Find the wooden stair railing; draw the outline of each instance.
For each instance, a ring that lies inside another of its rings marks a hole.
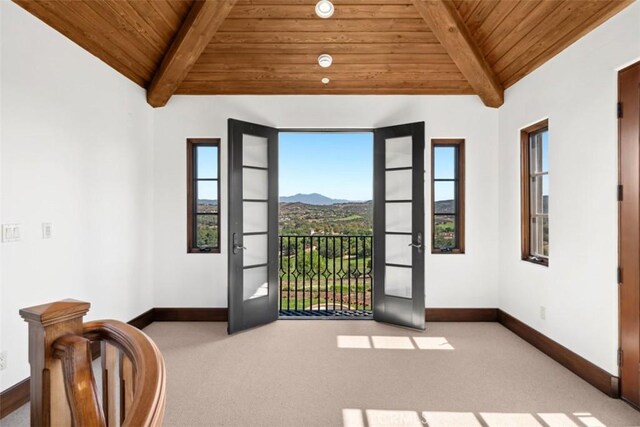
[[[155,427],[162,425],[166,396],[166,377],[164,359],[153,341],[137,328],[116,320],[103,320],[83,323],[82,319],[89,309],[90,303],[72,300],[63,301],[22,309],[19,314],[29,323],[29,360],[31,368],[31,426],[100,426]],[[91,342],[101,344],[102,380],[102,394],[100,398],[93,372]]]

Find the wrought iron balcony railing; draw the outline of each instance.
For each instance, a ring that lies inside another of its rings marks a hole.
[[[305,236],[280,235],[280,257],[279,261],[280,275],[280,314],[289,315],[303,313],[308,315],[321,314],[353,314],[357,315],[368,314],[371,309],[372,267],[372,236],[327,236],[323,235]]]

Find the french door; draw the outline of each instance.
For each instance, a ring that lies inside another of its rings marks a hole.
[[[277,320],[278,313],[278,130],[269,127],[230,119],[228,125],[229,149],[229,237],[228,260],[229,276],[228,295],[229,311],[228,332],[233,333]]]
[[[424,263],[425,238],[424,229],[425,218],[424,205],[424,122],[375,129],[374,134],[374,297],[374,320],[423,330],[425,326],[425,296]]]
[[[424,330],[425,313],[424,279],[424,122],[374,129],[374,283],[373,308],[375,320]],[[228,288],[229,318],[228,332],[232,333],[274,321],[278,315],[278,129],[231,119],[229,123],[229,280]]]

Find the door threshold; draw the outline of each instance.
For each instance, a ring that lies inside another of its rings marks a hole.
[[[293,320],[295,319],[306,320],[313,319],[336,320],[373,320],[373,315],[371,311],[365,310],[279,310],[279,319]]]

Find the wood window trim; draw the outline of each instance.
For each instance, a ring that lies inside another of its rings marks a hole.
[[[431,179],[431,254],[465,254],[465,155],[465,139],[455,138],[457,139],[431,139],[431,170],[432,174]],[[458,151],[457,162],[457,178],[458,184],[456,202],[457,202],[456,211],[456,223],[457,243],[456,248],[449,251],[445,251],[434,247],[435,237],[435,159],[434,152],[436,147],[445,147],[450,146],[457,147]]]
[[[200,253],[204,254],[221,253],[221,240],[222,236],[220,224],[221,224],[221,209],[220,176],[221,157],[220,148],[221,150],[220,138],[188,138],[187,141],[187,253]],[[218,148],[217,164],[217,171],[218,219],[218,247],[207,250],[203,250],[196,246],[196,242],[194,218],[194,212],[197,195],[194,183],[195,179],[194,150],[198,146],[213,146]]]
[[[542,258],[532,257],[531,252],[531,225],[530,174],[530,163],[529,138],[530,134],[549,128],[549,122],[547,118],[541,121],[522,129],[521,130],[521,180],[521,259],[531,263],[548,267],[549,263],[549,258]]]

